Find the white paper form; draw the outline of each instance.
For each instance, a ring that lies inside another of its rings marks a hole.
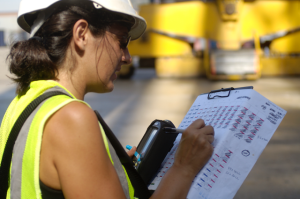
[[[222,95],[231,94],[227,97],[221,98],[208,99],[208,94],[203,94],[197,97],[197,98],[184,118],[178,128],[185,129],[196,119],[203,119],[207,125],[213,126],[215,131],[214,152],[209,161],[197,175],[193,182],[187,197],[189,199],[228,199],[233,198],[269,141],[285,115],[286,111],[276,105],[252,89],[245,89],[241,90],[221,91]],[[150,190],[155,190],[166,172],[172,165],[174,161],[174,156],[182,134],[179,134],[172,149],[165,159],[157,175],[149,187]],[[218,95],[218,93],[212,93],[211,96]]]

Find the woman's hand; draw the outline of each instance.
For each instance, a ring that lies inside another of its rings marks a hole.
[[[207,162],[211,156],[213,152],[213,146],[211,145],[214,140],[214,129],[210,126],[206,126],[203,120],[200,119],[195,121],[183,132],[182,137],[176,152],[173,166],[169,169],[163,178],[160,184],[150,199],[156,199],[160,198],[167,199],[184,199],[186,198],[192,182],[196,175],[203,167]]]
[[[213,146],[211,145],[214,140],[214,130],[212,126],[206,126],[202,118],[195,121],[184,131],[175,156],[174,166],[179,167],[184,170],[190,175],[195,176],[199,171],[207,162],[211,156],[213,152]]]
[[[133,146],[127,153],[130,158],[132,158],[137,149],[136,146]]]

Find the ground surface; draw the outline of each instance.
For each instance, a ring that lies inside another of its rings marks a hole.
[[[115,84],[115,89],[112,93],[106,94],[88,94],[85,99],[93,108],[99,111],[120,140],[123,145],[137,145],[149,124],[155,119],[170,119],[177,127],[197,96],[202,93],[222,88],[233,87],[239,87],[253,85],[254,89],[279,106],[287,110],[287,114],[245,181],[236,195],[234,199],[300,199],[300,193],[300,81],[300,77],[288,77],[262,78],[256,81],[239,81],[235,82],[223,81],[210,81],[204,78],[192,79],[160,79],[155,76],[155,71],[151,69],[140,69],[131,80],[117,80]],[[15,90],[14,86],[6,76],[8,72],[5,62],[5,58],[8,52],[8,48],[0,48],[0,120],[1,120],[8,105],[15,95]]]

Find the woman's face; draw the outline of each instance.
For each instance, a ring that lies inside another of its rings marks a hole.
[[[128,36],[128,30],[126,27],[116,24],[108,29],[103,37],[95,38],[95,48],[94,52],[92,56],[95,56],[93,63],[95,63],[94,70],[92,65],[90,76],[96,76],[97,80],[93,84],[91,89],[93,92],[97,92],[101,93],[106,92],[111,92],[114,87],[113,81],[117,78],[116,72],[120,71],[122,65],[126,64],[130,64],[132,60],[130,55],[126,44],[128,43],[130,39]]]

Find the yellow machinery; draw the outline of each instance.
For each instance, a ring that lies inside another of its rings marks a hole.
[[[247,79],[251,80],[259,78],[262,75],[293,75],[300,74],[300,32],[298,31],[300,26],[300,0],[211,0],[209,1],[193,1],[159,4],[150,4],[141,6],[139,14],[146,19],[148,26],[146,33],[139,39],[130,43],[129,48],[131,55],[142,58],[155,58],[155,66],[158,77],[190,77],[204,75],[211,79],[225,79],[232,80]]]

